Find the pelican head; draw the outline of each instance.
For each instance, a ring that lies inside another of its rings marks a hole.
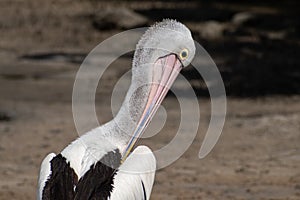
[[[130,107],[128,109],[132,120],[135,124],[132,136],[124,152],[123,161],[129,153],[135,143],[144,131],[176,78],[183,67],[188,66],[192,60],[195,54],[195,45],[189,29],[184,25],[174,20],[167,19],[157,23],[148,29],[141,38],[137,45],[133,60],[132,75],[132,82],[129,91],[127,95]]]

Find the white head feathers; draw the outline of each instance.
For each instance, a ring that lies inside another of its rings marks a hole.
[[[180,52],[184,49],[188,49],[188,55],[187,59],[183,60],[182,63],[185,67],[191,62],[195,54],[195,47],[193,39],[190,31],[186,26],[181,23],[174,20],[169,19],[165,19],[164,21],[158,22],[149,28],[142,37],[136,46],[136,50],[134,55],[133,64],[133,70],[140,65],[143,65],[147,63],[154,63],[156,59],[167,55],[172,53],[178,56]]]

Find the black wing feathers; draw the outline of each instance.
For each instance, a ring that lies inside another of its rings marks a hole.
[[[147,196],[144,184],[145,183],[141,180],[142,187],[143,191],[144,200],[147,200]]]
[[[111,193],[113,188],[114,176],[116,174],[116,170],[120,165],[121,155],[118,149],[114,150],[116,151],[111,151],[106,154],[103,158],[94,165],[91,166],[91,167],[79,181],[76,187],[75,193],[75,200],[80,200],[84,199],[89,200],[107,200]]]
[[[46,181],[45,186],[43,190],[43,200],[65,200],[74,199],[75,194],[74,189],[74,185],[78,184],[77,183],[78,178],[76,174],[72,168],[71,168],[69,163],[67,163],[65,158],[60,154],[56,155],[51,161],[51,173],[50,178]]]
[[[118,149],[114,151],[109,151],[102,159],[95,164],[90,167],[90,168],[78,182],[78,177],[74,171],[70,166],[69,161],[67,164],[66,158],[59,154],[51,160],[51,174],[49,178],[46,182],[43,191],[43,200],[107,200],[108,197],[110,197],[113,187],[114,176],[120,164],[121,159],[121,155]]]

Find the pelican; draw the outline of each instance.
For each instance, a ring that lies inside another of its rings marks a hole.
[[[195,54],[195,46],[189,29],[184,25],[174,20],[166,19],[151,26],[143,35],[137,45],[132,64],[132,77],[131,84],[120,109],[116,116],[110,121],[90,131],[78,138],[70,144],[58,154],[50,153],[43,160],[41,165],[38,183],[37,198],[44,200],[64,200],[77,199],[86,200],[90,199],[133,200],[149,199],[154,181],[156,166],[156,160],[152,151],[147,146],[138,146],[132,151],[133,147],[137,140],[142,134],[152,118],[182,68],[189,65]],[[138,172],[129,174],[128,170]]]

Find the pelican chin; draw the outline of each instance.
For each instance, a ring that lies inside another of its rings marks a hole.
[[[118,113],[112,120],[101,126],[97,127],[78,138],[61,151],[59,154],[50,153],[42,162],[40,172],[38,185],[37,198],[53,200],[62,199],[66,200],[73,199],[91,199],[132,200],[149,199],[154,181],[156,165],[156,160],[151,150],[145,146],[138,146],[131,152],[138,138],[142,135],[182,68],[189,65],[195,54],[195,46],[190,32],[188,28],[182,24],[174,20],[163,20],[148,29],[138,43],[134,56],[132,66],[132,81],[123,103]],[[136,174],[128,173],[121,173],[124,168],[129,169],[138,170]],[[147,154],[146,157],[134,156],[138,154]]]

